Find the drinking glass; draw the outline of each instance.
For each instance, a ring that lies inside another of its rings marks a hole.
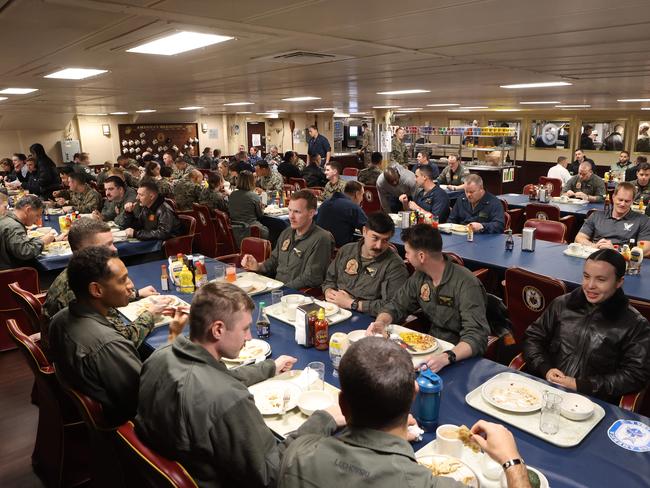
[[[308,390],[324,390],[324,380],[325,366],[323,362],[310,362],[305,370],[308,374],[312,374],[316,373],[314,380],[308,385]]]
[[[214,265],[214,271],[215,275],[214,280],[220,281],[224,281],[223,280],[225,276],[225,265],[221,263],[218,263]]]
[[[226,268],[226,281],[232,283],[236,281],[236,266],[232,265],[228,265]]]
[[[540,430],[544,433],[551,435],[555,434],[559,431],[560,413],[560,406],[563,398],[559,395],[548,391],[544,391],[543,396],[540,419]]]
[[[272,301],[272,305],[275,305],[279,303],[282,303],[283,291],[281,290],[273,290],[271,293]]]

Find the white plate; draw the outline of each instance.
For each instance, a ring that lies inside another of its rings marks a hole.
[[[247,342],[240,352],[238,357],[233,359],[227,358],[223,358],[224,362],[241,363],[254,359],[266,357],[271,353],[271,347],[268,342],[258,339],[252,339]]]
[[[417,350],[413,351],[406,349],[409,353],[413,355],[428,354],[433,352],[438,349],[439,345],[437,340],[432,336],[415,331],[405,330],[398,330],[394,324],[393,329],[396,334],[406,343],[400,334],[416,334],[432,338],[434,341],[433,345],[428,348],[424,350]]]
[[[278,415],[282,414],[283,400],[285,391],[289,391],[290,395],[290,399],[287,405],[287,411],[291,410],[297,406],[299,398],[302,392],[301,388],[294,383],[287,381],[268,381],[258,387],[254,385],[249,389],[254,397],[256,406],[262,415]]]
[[[542,400],[542,392],[527,383],[515,380],[496,380],[487,382],[482,388],[481,392],[483,399],[495,407],[504,410],[517,413],[526,413],[533,412],[541,408]]]
[[[431,472],[435,476],[447,477],[459,481],[467,486],[474,488],[479,488],[479,482],[476,473],[463,460],[449,456],[436,454],[426,456],[416,457],[418,463],[426,467],[436,466],[436,470]],[[449,470],[451,467],[451,472],[443,473]]]
[[[241,279],[237,279],[233,284],[237,286],[247,293],[253,290],[254,286],[255,286],[253,282],[248,280]]]
[[[322,306],[325,312],[325,317],[329,317],[338,313],[339,311],[339,307],[335,304],[323,301],[317,300],[316,299],[316,303]]]
[[[467,227],[466,225],[450,223],[445,223],[443,224],[439,224],[439,229],[443,232],[461,234],[467,234]]]

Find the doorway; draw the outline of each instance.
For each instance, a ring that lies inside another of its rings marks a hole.
[[[248,141],[247,151],[253,146],[257,147],[260,151],[264,150],[266,146],[266,139],[265,122],[247,122],[247,143]]]

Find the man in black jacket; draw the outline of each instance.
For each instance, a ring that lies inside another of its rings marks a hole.
[[[127,237],[134,237],[140,240],[164,240],[181,235],[182,230],[180,221],[172,208],[160,193],[155,181],[146,181],[141,182],[137,192],[137,203],[129,202],[124,205],[126,232]]]
[[[586,260],[581,287],[554,300],[539,319],[532,324],[525,333],[524,354],[529,371],[549,381],[579,392],[617,403],[622,395],[639,391],[645,387],[650,379],[650,324],[629,302],[622,289],[626,265],[625,261],[619,253],[611,249],[602,249],[594,253]]]

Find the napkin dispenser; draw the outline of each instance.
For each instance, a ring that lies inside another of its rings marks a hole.
[[[527,251],[531,252],[535,250],[535,245],[536,239],[535,235],[536,229],[529,227],[524,227],[522,231],[522,238],[521,243],[522,247],[522,251]]]
[[[295,323],[295,336],[294,336],[296,343],[305,347],[311,347],[314,343],[310,344],[309,314],[316,313],[323,307],[316,303],[312,302],[300,305],[296,310]]]

